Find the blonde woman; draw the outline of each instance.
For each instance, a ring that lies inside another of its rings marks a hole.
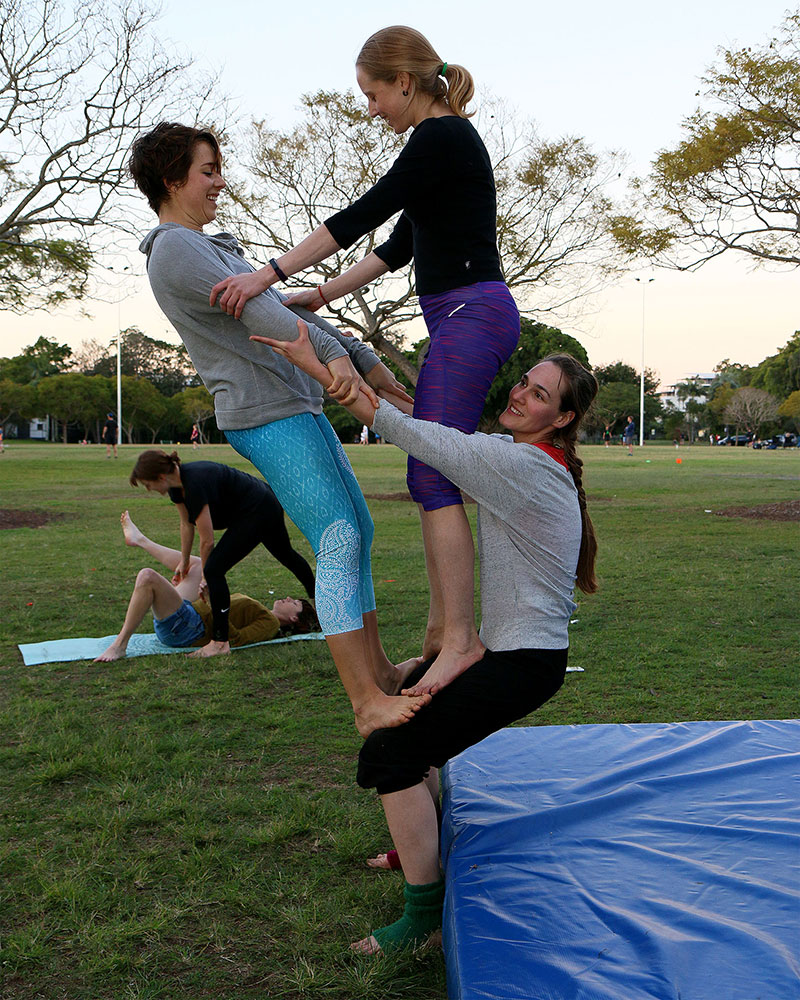
[[[385,176],[352,205],[333,216],[296,247],[257,272],[228,277],[213,288],[210,301],[237,318],[247,300],[277,282],[349,246],[399,212],[399,218],[389,239],[345,273],[317,288],[291,297],[288,302],[314,311],[391,270],[397,270],[414,260],[417,289],[431,341],[417,384],[414,416],[472,433],[476,430],[490,384],[519,341],[519,313],[503,279],[496,238],[496,194],[490,158],[466,111],[475,89],[471,75],[463,67],[443,61],[425,37],[410,27],[396,26],[377,31],[363,46],[356,61],[356,77],[373,117],[382,118],[398,135],[413,131],[403,151]],[[474,546],[458,488],[446,477],[415,458],[408,459],[408,490],[419,505],[432,598],[422,656],[436,660],[415,691],[435,692],[476,661],[484,652],[474,624],[473,595]]]

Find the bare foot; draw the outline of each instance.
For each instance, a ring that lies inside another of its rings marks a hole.
[[[144,537],[143,533],[137,527],[132,520],[127,510],[122,513],[120,519],[125,540],[127,546],[139,546]]]
[[[425,693],[419,696],[408,697],[402,696],[390,696],[379,693],[362,705],[355,711],[355,724],[361,736],[366,738],[375,730],[385,728],[392,728],[403,724],[411,720],[416,712],[430,703],[431,698],[429,694]]]
[[[396,665],[390,664],[389,668],[381,679],[380,684],[381,689],[388,695],[398,695],[408,676],[424,662],[423,658],[420,656],[408,659]]]
[[[205,658],[230,653],[231,649],[228,641],[221,642],[215,640],[211,640],[204,646],[187,655],[196,658]]]
[[[363,954],[370,955],[382,954],[382,950],[374,936],[370,936],[350,944],[350,951]]]
[[[402,689],[401,694],[412,696],[428,693],[432,695],[446,686],[475,663],[482,658],[486,648],[480,643],[468,652],[460,653],[454,650],[444,649],[435,660],[420,680],[410,688]]]
[[[111,662],[125,657],[127,645],[121,646],[113,642],[105,651],[95,658],[93,662]]]
[[[392,865],[389,856],[389,852],[385,853],[382,853],[373,858],[366,859],[366,866],[372,869],[392,871],[393,870],[398,870],[399,865]]]
[[[434,627],[429,624],[423,641],[422,654],[423,659],[432,659],[439,655],[443,647],[443,629],[439,627]]]

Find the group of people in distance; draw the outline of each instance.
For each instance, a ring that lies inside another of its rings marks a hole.
[[[503,279],[496,238],[496,197],[491,162],[466,110],[474,84],[465,68],[444,61],[418,31],[397,25],[371,35],[356,58],[356,77],[372,115],[409,140],[390,170],[373,187],[282,256],[258,270],[251,267],[234,235],[204,230],[214,222],[224,185],[219,139],[209,130],[165,122],[136,139],[129,162],[132,176],[159,219],[141,244],[154,297],[181,337],[214,402],[217,424],[235,450],[256,467],[316,553],[316,613],[364,740],[358,763],[358,783],[379,793],[406,882],[404,912],[394,924],[376,929],[350,947],[368,954],[419,945],[440,925],[444,890],[439,861],[436,769],[465,748],[538,707],[558,690],[565,676],[574,587],[594,591],[595,537],[587,511],[576,441],[580,423],[598,389],[593,375],[568,354],[541,359],[512,390],[500,421],[505,434],[475,433],[489,386],[518,343],[520,316]],[[409,453],[408,488],[419,507],[431,602],[420,656],[395,666],[380,641],[370,565],[373,522],[346,455],[322,412],[323,388],[373,431]],[[419,300],[431,340],[413,400],[371,349],[317,316],[318,309],[413,259]],[[273,286],[356,241],[400,212],[390,238],[353,267],[317,288],[286,297]],[[477,499],[482,625],[475,630],[473,582],[474,546],[459,489]],[[193,490],[173,455],[168,468],[133,473],[148,488]],[[163,559],[183,584],[193,569],[182,512],[182,550]],[[205,563],[213,620],[205,648],[222,640],[222,616]],[[129,544],[145,545],[128,520],[122,524]]]

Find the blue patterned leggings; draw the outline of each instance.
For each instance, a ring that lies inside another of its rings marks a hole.
[[[224,434],[234,449],[258,469],[277,496],[286,513],[303,533],[314,549],[316,560],[316,610],[324,634],[331,635],[362,629],[362,614],[375,610],[370,558],[370,549],[374,531],[372,519],[353,471],[340,443],[324,415],[304,413],[249,429],[226,430]]]

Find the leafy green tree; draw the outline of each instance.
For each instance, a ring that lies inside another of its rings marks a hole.
[[[695,440],[697,429],[701,419],[705,413],[706,407],[707,387],[697,376],[676,384],[676,394],[679,400],[683,400],[685,407],[685,421],[688,429],[690,444]]]
[[[571,354],[584,364],[588,366],[588,358],[582,345],[575,339],[556,328],[523,317],[519,344],[511,357],[501,369],[490,387],[480,424],[482,430],[494,430],[497,426],[497,419],[507,406],[509,393],[527,371],[548,354],[560,352]]]
[[[634,385],[628,382],[607,382],[600,387],[585,424],[587,429],[593,432],[603,429],[607,424],[612,432],[620,430],[627,416],[631,415],[638,420],[640,397],[639,389]]]
[[[632,366],[619,361],[605,365],[594,367],[593,372],[601,387],[606,384],[617,382],[640,386],[640,373]],[[646,368],[644,382],[646,395],[655,393],[659,384],[659,379],[656,373],[651,369]]]
[[[800,331],[797,331],[777,353],[768,357],[753,369],[750,379],[750,384],[758,388],[763,389],[779,399],[785,398],[793,391],[800,388]]]
[[[715,366],[713,370],[717,375],[713,384],[714,388],[721,384],[726,384],[736,388],[749,384],[752,373],[752,367],[731,361],[729,359],[725,359]]]
[[[778,414],[783,417],[787,418],[793,422],[796,430],[800,433],[800,389],[792,392],[789,396],[778,408]]]
[[[67,344],[59,344],[51,338],[40,336],[35,343],[24,348],[20,354],[10,358],[0,358],[0,376],[22,384],[36,383],[42,378],[65,372],[68,367],[68,361],[73,351]]]
[[[7,378],[0,378],[0,427],[4,428],[12,418],[29,419],[35,416],[35,410],[37,399],[34,385],[20,383]]]
[[[204,425],[207,420],[214,415],[214,405],[213,398],[205,386],[201,385],[185,389],[176,397],[187,419],[192,423],[196,423],[200,432],[202,442],[208,440]]]
[[[641,383],[640,373],[632,366],[620,360],[594,367],[593,372],[598,381],[599,391],[594,403],[583,424],[588,433],[600,433],[607,424],[612,432],[620,431],[628,415],[634,416],[638,426],[640,407]],[[645,427],[649,427],[662,418],[663,410],[656,393],[659,383],[658,376],[650,369],[645,369],[644,385],[645,389]]]
[[[712,394],[706,407],[709,418],[710,428],[713,432],[720,432],[724,429],[726,422],[725,413],[738,386],[727,382],[721,382],[711,389]]]
[[[97,418],[97,414],[108,409],[111,397],[111,388],[107,380],[100,378],[94,378],[77,373],[63,373],[41,379],[37,385],[38,407],[54,417],[62,424],[63,443],[67,443],[69,425],[79,424],[86,428]]]
[[[121,332],[121,374],[136,378],[148,379],[164,396],[172,396],[188,386],[199,384],[199,379],[183,344],[176,345],[149,337],[136,327],[130,327]],[[100,374],[115,378],[117,361],[117,342],[115,337],[107,348],[94,341],[84,342],[74,359],[75,366],[86,374]]]
[[[111,245],[119,229],[134,231],[140,224],[121,196],[132,190],[125,166],[133,136],[160,120],[184,115],[187,107],[201,120],[213,108],[219,114],[224,105],[216,91],[192,71],[192,60],[165,49],[153,24],[158,12],[147,8],[147,0],[110,0],[106,3],[87,3],[80,0],[0,0],[0,292],[0,308],[20,312],[83,297],[97,247]]]
[[[159,430],[164,426],[167,410],[165,398],[151,382],[145,379],[122,375],[123,425],[128,443],[134,443],[134,432],[144,427],[151,435],[150,442],[155,442]]]
[[[632,214],[618,217],[613,226],[617,240],[628,252],[654,257],[665,265],[691,270],[728,251],[743,255],[756,263],[775,262],[792,266],[800,265],[800,188],[797,182],[797,166],[800,155],[800,12],[786,17],[776,36],[765,45],[722,51],[720,60],[704,77],[706,103],[683,122],[683,141],[657,158],[648,180],[640,185],[644,203]]]

